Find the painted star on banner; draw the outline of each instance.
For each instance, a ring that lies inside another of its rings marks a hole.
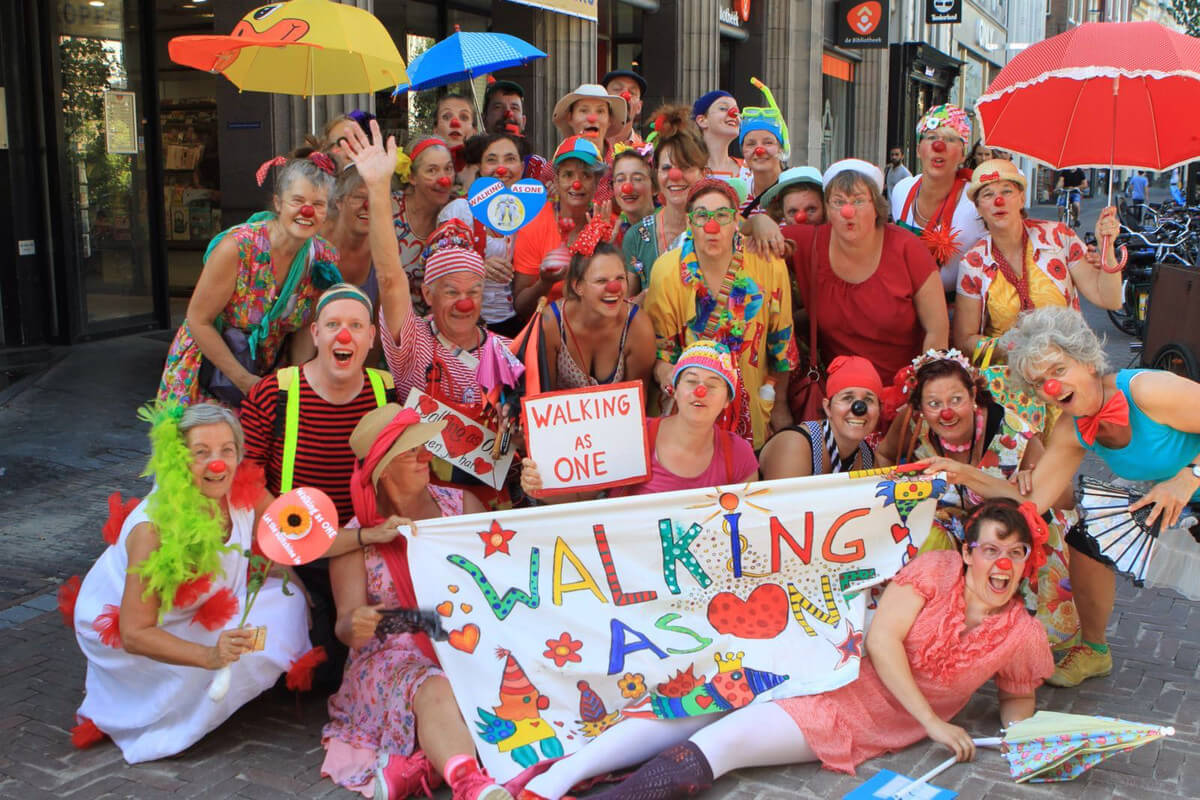
[[[484,558],[498,552],[509,555],[508,543],[515,534],[515,531],[502,528],[499,522],[493,520],[489,530],[477,532],[485,546]]]
[[[839,669],[850,661],[851,658],[862,659],[864,638],[863,633],[856,630],[851,623],[847,620],[848,633],[845,639],[841,643],[835,646],[841,655],[840,661],[835,665],[835,669]]]

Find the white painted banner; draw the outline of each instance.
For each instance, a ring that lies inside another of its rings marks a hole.
[[[436,647],[486,768],[502,782],[537,761],[569,753],[628,716],[680,717],[725,711],[758,700],[817,693],[854,680],[863,651],[864,618],[874,587],[895,574],[929,531],[936,499],[945,482],[895,474],[853,473],[559,505],[425,521],[408,545],[417,598],[422,608],[436,608],[451,638]]]

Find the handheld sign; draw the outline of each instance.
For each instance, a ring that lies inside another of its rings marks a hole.
[[[467,198],[472,215],[480,222],[496,233],[506,235],[514,233],[536,217],[546,202],[546,190],[541,182],[531,179],[520,180],[507,188],[500,179],[480,177],[470,185]]]
[[[650,470],[649,447],[645,422],[642,382],[632,381],[623,383],[546,393],[522,399],[523,421],[530,456],[537,464],[543,480],[544,494],[551,494],[588,489],[608,488],[641,482],[647,478]]]
[[[501,488],[515,454],[511,449],[498,459],[493,459],[492,452],[497,432],[464,415],[414,387],[410,392],[403,407],[416,409],[423,422],[434,422],[444,419],[448,422],[439,435],[427,442],[424,446],[437,457],[470,474],[497,490]]]
[[[308,563],[323,556],[332,545],[338,531],[338,515],[333,501],[321,490],[301,487],[284,494],[271,503],[262,516],[256,531],[256,540],[264,555],[276,562],[287,565],[298,565]]]

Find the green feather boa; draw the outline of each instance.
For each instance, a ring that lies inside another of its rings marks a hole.
[[[177,590],[183,584],[204,575],[224,575],[219,556],[233,548],[225,543],[226,533],[219,503],[203,495],[191,472],[191,455],[178,426],[184,410],[183,406],[171,403],[145,406],[138,411],[138,418],[151,424],[151,458],[142,476],[152,475],[158,486],[148,500],[147,515],[157,531],[160,546],[144,561],[128,570],[139,575],[145,584],[143,599],[158,596],[160,621],[173,607]]]

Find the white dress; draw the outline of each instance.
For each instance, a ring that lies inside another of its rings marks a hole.
[[[199,667],[171,665],[106,645],[93,625],[98,616],[120,607],[128,564],[126,542],[133,527],[147,520],[145,499],[125,519],[118,541],[101,555],[82,582],[74,611],[76,638],[88,662],[84,700],[77,713],[92,720],[100,730],[112,738],[130,764],[162,758],[183,751],[230,717],[238,708],[275,684],[280,675],[309,648],[304,593],[296,586],[289,598],[281,590],[282,580],[274,575],[262,586],[246,625],[268,627],[265,650],[245,654],[231,666],[231,687],[222,700],[213,702],[206,693],[215,673]],[[208,646],[215,644],[222,630],[236,626],[244,600],[248,559],[243,552],[250,548],[255,511],[231,509],[232,531],[229,542],[238,548],[221,556],[222,575],[215,575],[210,590],[187,608],[172,608],[158,627],[182,639]],[[213,631],[191,621],[196,609],[225,586],[230,589],[240,605],[232,620]]]

